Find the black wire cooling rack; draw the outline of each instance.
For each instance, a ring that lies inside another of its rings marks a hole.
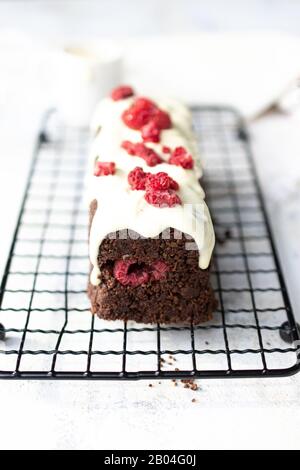
[[[299,371],[300,339],[276,253],[261,193],[254,169],[246,131],[238,114],[232,109],[217,107],[198,107],[193,109],[195,126],[198,134],[205,168],[205,187],[217,234],[217,244],[214,257],[212,277],[219,305],[212,322],[195,326],[138,325],[132,322],[107,322],[90,315],[86,291],[89,266],[87,255],[87,205],[83,198],[84,177],[89,141],[88,129],[67,128],[58,123],[55,113],[47,116],[38,139],[23,201],[1,286],[0,305],[0,378],[54,379],[127,379],[200,377],[204,378],[282,376],[290,375]]]

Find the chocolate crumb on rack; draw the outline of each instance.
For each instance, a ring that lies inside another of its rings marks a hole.
[[[181,378],[180,383],[182,383],[184,388],[194,391],[198,391],[199,389],[199,387],[195,380],[196,379],[190,378],[192,379],[182,379]],[[173,378],[172,381],[172,382],[174,386],[178,386],[178,380]],[[169,355],[168,357],[170,361],[172,361],[176,360],[173,355]],[[163,367],[163,363],[167,362],[162,358],[160,359],[161,367]],[[177,367],[173,370],[175,370],[175,372],[179,372],[181,370]],[[167,364],[173,365],[168,361]]]
[[[181,379],[181,384],[182,382],[184,384],[184,388],[187,388],[193,391],[197,391],[199,387],[198,386],[196,382],[195,384],[195,379]]]
[[[232,234],[230,229],[226,229],[222,234],[218,233],[216,233],[216,242],[221,245],[225,244],[226,242],[232,238]]]

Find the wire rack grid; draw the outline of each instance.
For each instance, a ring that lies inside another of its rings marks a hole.
[[[277,256],[263,200],[254,168],[247,134],[240,117],[234,110],[222,107],[193,107],[195,129],[199,138],[205,170],[205,187],[216,230],[217,240],[212,269],[212,281],[220,304],[211,323],[187,326],[169,325],[138,325],[132,322],[107,322],[90,315],[86,289],[89,268],[87,240],[87,202],[83,199],[86,161],[89,144],[89,135],[87,129],[68,128],[61,125],[54,114],[47,115],[38,139],[23,201],[1,286],[0,297],[0,321],[3,326],[0,336],[0,378],[54,379],[150,379],[199,377],[203,378],[242,377],[269,377],[290,375],[299,371],[300,339]],[[292,344],[287,344],[280,335],[284,323]]]

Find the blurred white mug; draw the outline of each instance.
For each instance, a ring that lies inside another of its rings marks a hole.
[[[117,48],[111,45],[102,45],[89,44],[85,45],[70,45],[63,48],[59,55],[59,67],[57,75],[57,105],[60,113],[67,124],[77,126],[85,126],[89,124],[91,116],[99,99],[100,99],[109,93],[111,89],[120,84],[122,79],[122,58],[121,51]]]

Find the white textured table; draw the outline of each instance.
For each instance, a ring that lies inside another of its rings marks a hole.
[[[133,383],[99,382],[0,382],[1,419],[0,434],[0,448],[157,448],[161,449],[168,448],[299,448],[300,436],[300,375],[292,378],[271,380],[203,381],[195,404],[190,401],[195,396],[192,392],[181,387],[174,387],[170,381],[149,388],[146,382]],[[300,185],[299,154],[300,150],[299,117],[274,117],[266,118],[250,127],[257,167],[259,171],[294,308],[300,320],[299,264],[300,254]],[[0,156],[0,209],[1,233],[0,266],[6,257],[31,155],[33,140],[38,124],[41,105],[36,99],[29,109],[25,89],[19,90],[18,95],[15,88],[13,96],[7,98],[7,104],[0,112],[1,151]],[[197,98],[197,83],[189,93]],[[22,98],[27,107],[20,105]]]

